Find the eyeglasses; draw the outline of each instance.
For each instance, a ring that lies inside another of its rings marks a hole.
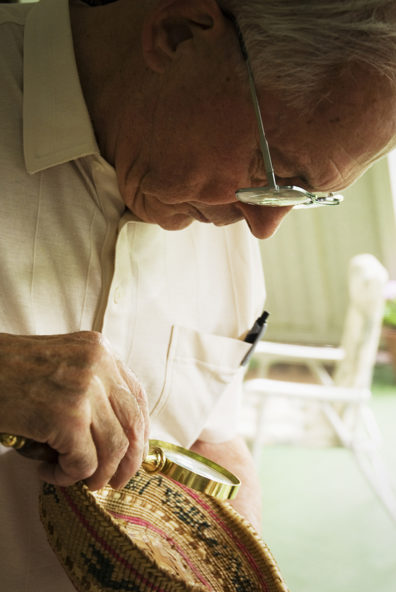
[[[246,64],[248,73],[250,90],[258,126],[261,151],[263,158],[268,185],[261,187],[243,188],[236,190],[236,196],[239,201],[254,205],[273,206],[294,206],[294,208],[303,208],[327,205],[339,205],[343,200],[343,196],[330,193],[324,194],[313,194],[297,186],[281,186],[277,184],[262,119],[261,111],[259,105],[254,78],[246,46],[239,26],[233,14],[226,12],[225,16],[229,18],[235,26],[242,54]]]

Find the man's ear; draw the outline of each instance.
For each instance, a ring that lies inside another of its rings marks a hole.
[[[164,72],[169,62],[173,60],[180,45],[185,42],[192,39],[196,34],[217,35],[225,29],[225,18],[215,0],[159,0],[156,5],[149,9],[143,23],[142,34],[142,48],[145,61],[152,70],[160,73]]]

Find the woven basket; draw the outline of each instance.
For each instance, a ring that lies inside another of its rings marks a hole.
[[[195,492],[160,475],[150,476],[141,470],[121,491],[114,491],[109,487],[93,493],[82,483],[66,488],[44,484],[40,497],[40,513],[50,544],[78,592],[209,592],[287,592],[287,588],[268,548],[249,524],[226,503]]]

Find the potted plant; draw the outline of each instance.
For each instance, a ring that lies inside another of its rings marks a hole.
[[[391,357],[391,360],[394,371],[396,378],[396,298],[386,300],[384,313],[383,320],[384,330],[383,332],[387,349]]]

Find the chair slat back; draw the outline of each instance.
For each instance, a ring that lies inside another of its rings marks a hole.
[[[345,321],[341,344],[345,352],[345,357],[339,364],[334,374],[334,381],[336,385],[352,387],[370,387],[380,339],[385,299],[385,288],[388,278],[388,272],[378,260],[371,254],[361,254],[351,258],[349,270],[349,303]]]

